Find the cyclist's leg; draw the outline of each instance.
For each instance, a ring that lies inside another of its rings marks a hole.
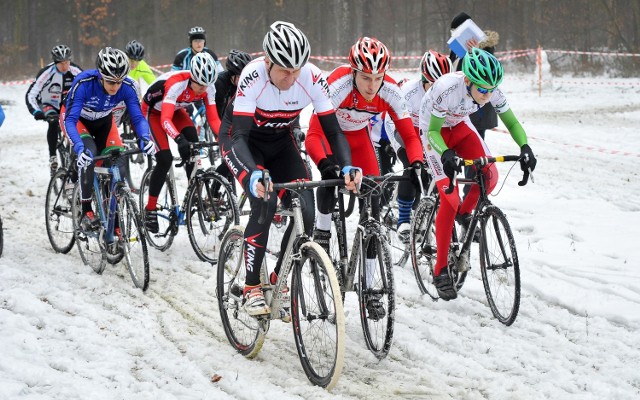
[[[190,142],[194,143],[199,141],[198,134],[192,120],[184,109],[177,109],[175,112],[172,120],[176,128],[184,138]],[[184,165],[187,177],[190,177],[194,167],[195,167],[194,163],[188,162]]]
[[[158,148],[158,151],[155,156],[156,162],[149,180],[149,194],[145,210],[151,211],[156,210],[157,200],[165,181],[166,176],[171,166],[173,159],[168,140],[168,136],[161,125],[159,112],[152,110],[147,115],[153,140]]]
[[[403,181],[398,183],[398,194],[397,198],[398,208],[398,222],[397,220],[398,233],[403,241],[408,241],[408,237],[410,225],[411,212],[415,200],[416,192],[414,185],[409,181]],[[398,158],[402,163],[404,168],[409,167],[408,157],[404,148],[402,148],[397,151]],[[415,172],[410,169],[403,172],[403,177],[410,179]]]
[[[60,129],[58,121],[53,121],[48,124],[47,136],[47,140],[49,153],[49,157],[55,157],[56,155],[57,144],[58,134],[58,130]]]

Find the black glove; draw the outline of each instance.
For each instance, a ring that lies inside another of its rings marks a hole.
[[[393,147],[388,139],[380,139],[378,143],[383,151],[389,156],[391,166],[392,165],[394,165],[397,159],[397,156],[395,151]]]
[[[43,112],[39,110],[36,110],[33,115],[36,121],[37,120],[44,120],[45,118],[45,116]]]
[[[178,150],[183,162],[188,162],[191,156],[190,142],[181,135],[178,135],[175,139],[175,141],[178,146]]]
[[[441,155],[441,160],[443,167],[444,172],[447,177],[451,180],[454,178],[455,172],[462,173],[462,166],[458,162],[458,157],[456,153],[453,149],[448,149]]]
[[[322,180],[333,179],[338,179],[340,176],[340,168],[329,160],[328,158],[323,158],[318,164],[318,168],[321,174]]]
[[[522,159],[520,161],[522,171],[525,172],[528,170],[532,171],[536,168],[537,160],[528,144],[524,144],[521,148],[521,155]]]

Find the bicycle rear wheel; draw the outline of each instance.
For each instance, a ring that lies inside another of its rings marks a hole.
[[[410,237],[410,248],[411,258],[414,274],[419,288],[422,293],[428,295],[434,300],[439,298],[433,282],[433,272],[436,261],[436,257],[435,220],[435,216],[437,207],[436,202],[432,197],[424,197],[420,202],[416,210],[411,224]]]
[[[136,205],[129,192],[120,187],[119,193],[118,210],[119,224],[121,235],[118,241],[118,246],[121,247],[124,261],[129,271],[134,284],[143,291],[147,291],[150,276],[149,267],[148,252],[141,218]]]
[[[495,206],[491,205],[484,209],[481,224],[480,257],[483,282],[488,302],[494,316],[502,323],[508,326],[514,322],[518,314],[520,302],[520,273],[515,241],[507,219],[503,212]]]
[[[60,168],[51,179],[47,188],[45,208],[45,223],[48,237],[53,249],[57,252],[65,254],[69,252],[74,245],[75,239],[73,224],[72,206],[73,194],[73,187],[66,170]]]
[[[363,258],[359,264],[359,274],[358,295],[360,314],[365,341],[370,351],[379,359],[385,358],[391,348],[394,327],[395,295],[394,280],[389,248],[385,241],[379,233],[368,233],[361,253]],[[366,228],[368,232],[377,228]]]
[[[291,305],[293,326],[293,331],[301,364],[308,378],[313,384],[330,389],[334,387],[338,380],[343,366],[345,343],[345,326],[343,306],[338,281],[331,262],[318,244],[313,242],[306,242],[300,248],[301,258],[293,268]]]
[[[174,205],[177,204],[177,200],[174,196],[173,183],[168,175],[157,199],[157,217],[159,228],[158,233],[152,233],[145,229],[144,231],[149,244],[153,247],[161,251],[166,251],[173,243],[174,237],[177,232],[177,216],[174,209]],[[153,167],[146,170],[140,183],[139,198],[139,207],[141,211],[141,217],[144,221],[144,212],[149,192],[149,185],[150,179],[153,169]]]
[[[82,211],[80,201],[80,188],[77,184],[74,189],[72,207],[74,234],[78,249],[82,260],[85,265],[89,265],[97,274],[102,274],[106,265],[106,250],[102,238],[104,229],[101,225],[98,230],[92,231],[82,231],[79,225],[82,215]],[[98,207],[97,202],[95,197],[95,193],[92,193],[92,202],[93,208],[97,213]]]
[[[218,306],[225,333],[232,347],[247,358],[253,358],[258,354],[264,342],[266,331],[262,329],[258,320],[245,312],[243,308],[243,289],[245,285],[246,273],[243,254],[244,248],[244,228],[239,226],[233,226],[226,233],[221,243],[217,269],[217,281],[216,292],[218,300]]]
[[[221,240],[228,228],[239,223],[239,213],[236,199],[228,182],[220,175],[212,171],[209,171],[196,177],[196,181],[191,184],[188,190],[187,209],[186,220],[190,242],[197,256],[203,261],[213,263],[217,262],[218,251]]]

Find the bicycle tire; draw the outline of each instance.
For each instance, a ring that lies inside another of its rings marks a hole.
[[[389,352],[393,338],[395,314],[395,292],[393,272],[389,249],[384,239],[379,232],[379,226],[372,227],[365,227],[367,234],[361,252],[361,259],[359,267],[358,297],[361,323],[367,348],[379,359],[385,358]],[[370,317],[367,307],[367,302],[373,296],[381,296],[379,300],[383,305],[385,312],[383,317],[378,316]],[[367,268],[366,254],[369,248],[376,253],[376,264],[374,268]],[[367,273],[373,273],[371,277],[367,280]]]
[[[72,209],[73,189],[69,198],[65,192],[65,186],[68,182],[69,176],[66,170],[60,168],[50,180],[46,193],[45,208],[45,225],[50,243],[55,252],[65,254],[69,252],[75,243],[75,238]]]
[[[187,198],[186,223],[190,242],[198,258],[204,262],[217,263],[217,255],[221,240],[229,227],[239,224],[239,212],[237,206],[237,201],[227,180],[217,173],[210,170],[196,177],[188,189]]]
[[[130,273],[134,285],[144,291],[146,291],[149,285],[150,274],[148,254],[148,251],[141,217],[135,202],[128,191],[120,187],[118,198],[118,214],[120,231],[122,235],[118,242],[118,246],[121,246],[124,261]]]
[[[97,274],[102,274],[106,265],[106,250],[103,244],[103,230],[102,225],[98,231],[86,232],[81,230],[79,224],[82,213],[80,201],[80,185],[76,185],[74,189],[72,207],[73,221],[75,240],[82,260],[85,265],[89,265]],[[92,193],[92,204],[94,210],[98,210],[95,193]]]
[[[435,232],[435,216],[437,208],[437,201],[432,197],[426,197],[421,199],[416,210],[411,224],[410,233],[410,249],[412,266],[419,290],[424,294],[428,295],[435,300],[439,298],[438,294],[433,283],[433,271],[435,267],[437,251]]]
[[[218,300],[218,306],[224,331],[232,347],[246,358],[253,358],[258,354],[264,343],[266,331],[262,329],[257,319],[247,314],[243,308],[243,290],[246,278],[246,271],[244,263],[244,228],[240,226],[232,226],[226,233],[222,240],[218,257],[216,293]]]
[[[334,387],[340,376],[343,367],[346,337],[344,313],[339,284],[332,263],[319,244],[312,242],[306,242],[301,245],[299,249],[301,257],[294,266],[292,279],[291,307],[294,336],[299,357],[304,371],[310,381],[315,385],[330,389]]]
[[[4,239],[3,234],[3,225],[1,215],[0,217],[0,256],[2,256],[3,250]]]
[[[329,242],[329,257],[334,266],[340,287],[341,299],[344,305],[346,291],[344,287],[344,270],[348,267],[342,264],[340,253],[339,240],[338,232],[341,224],[338,212],[332,212],[332,220],[330,230],[331,236]]]
[[[481,221],[480,256],[481,272],[485,291],[489,305],[494,316],[502,323],[509,327],[515,320],[519,312],[521,288],[519,264],[514,237],[505,214],[497,206],[491,205],[483,210]]]
[[[170,248],[173,242],[175,234],[177,233],[177,218],[175,211],[177,200],[174,195],[173,184],[168,175],[157,199],[157,208],[159,229],[158,233],[152,233],[145,229],[144,230],[149,245],[163,252]],[[148,198],[149,184],[150,179],[154,166],[146,170],[142,178],[138,195],[139,199],[139,209],[142,211],[141,216],[144,222],[144,213],[146,202]]]

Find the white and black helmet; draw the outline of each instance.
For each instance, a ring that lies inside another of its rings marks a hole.
[[[96,62],[96,66],[103,78],[111,80],[123,80],[127,75],[130,69],[127,56],[123,51],[109,47],[105,47],[99,51]]]
[[[54,63],[56,63],[64,61],[71,60],[71,50],[68,46],[64,45],[56,45],[51,51],[52,59]]]
[[[191,28],[188,32],[189,40],[190,42],[197,39],[202,39],[206,40],[206,30],[199,26],[196,26]]]
[[[218,74],[216,67],[216,62],[210,54],[206,52],[202,52],[195,55],[191,61],[191,79],[197,83],[204,86],[208,86],[212,84],[216,81]]]
[[[135,40],[131,40],[125,47],[125,52],[129,58],[136,61],[140,61],[144,58],[144,54],[145,50],[143,45],[139,42]]]
[[[270,26],[270,30],[265,36],[263,43],[263,48],[268,58],[274,63],[282,67],[298,69],[305,65],[309,58],[310,54],[310,45],[308,40],[304,33],[297,28],[292,23],[277,21]]]

